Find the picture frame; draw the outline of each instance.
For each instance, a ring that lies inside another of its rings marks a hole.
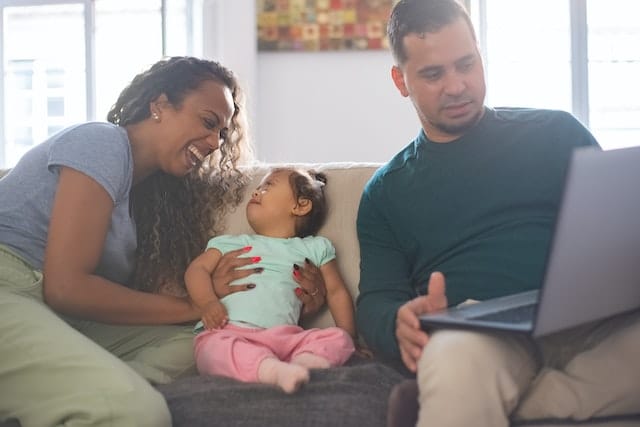
[[[388,49],[386,30],[387,21],[392,8],[398,0],[256,0],[257,14],[258,51],[329,51],[352,50],[375,50]]]

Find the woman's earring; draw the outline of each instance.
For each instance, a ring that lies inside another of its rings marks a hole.
[[[159,121],[159,119],[160,119],[158,114],[155,111],[154,113],[153,111],[152,116],[155,121]]]

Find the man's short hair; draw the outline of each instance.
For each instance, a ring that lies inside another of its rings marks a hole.
[[[455,0],[400,0],[393,8],[388,24],[387,31],[392,52],[397,64],[401,65],[408,59],[403,44],[404,37],[412,33],[424,34],[437,32],[443,27],[462,17],[467,23],[474,38],[475,34],[469,15],[463,5]]]

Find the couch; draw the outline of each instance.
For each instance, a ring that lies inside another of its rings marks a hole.
[[[171,384],[158,387],[167,400],[173,416],[175,426],[253,426],[257,427],[274,426],[351,426],[360,425],[369,427],[386,426],[388,398],[393,388],[406,378],[397,371],[384,363],[354,357],[344,367],[312,371],[310,382],[293,395],[287,395],[273,387],[257,384],[246,384],[225,378],[213,377],[193,377],[180,379]],[[327,221],[319,233],[332,241],[336,248],[338,266],[353,298],[357,295],[357,287],[359,276],[359,250],[355,227],[355,218],[363,186],[379,165],[358,163],[329,163],[331,164],[297,165],[328,173],[327,197],[330,208]],[[268,169],[270,165],[258,165],[247,170],[252,179],[247,187],[245,198],[234,212],[227,216],[225,223],[225,232],[233,234],[253,233],[245,218],[245,206],[251,193]],[[334,324],[327,308],[313,317],[302,322],[305,327],[326,327]]]
[[[401,427],[414,425],[417,411],[417,388],[414,380],[386,363],[354,357],[344,367],[312,371],[310,383],[293,395],[287,395],[275,388],[266,385],[241,383],[227,378],[192,376],[182,378],[170,384],[156,386],[166,398],[176,427],[223,426],[264,427],[311,426],[332,426]],[[359,266],[359,250],[355,228],[355,222],[360,195],[364,184],[380,164],[362,163],[327,163],[323,164],[299,164],[293,165],[325,172],[328,176],[327,196],[330,207],[327,221],[319,233],[332,240],[336,248],[338,265],[353,297],[358,294]],[[512,427],[521,426],[555,427],[573,425],[587,425],[593,427],[640,427],[640,407],[639,414],[625,417],[606,417],[578,422],[567,420],[531,420],[512,423]],[[247,233],[252,232],[244,216],[244,207],[251,192],[271,165],[258,165],[247,170],[253,180],[246,189],[245,199],[236,210],[228,215],[225,225],[227,233]],[[325,309],[314,317],[305,320],[304,327],[325,327],[333,324],[329,311]],[[6,420],[0,427],[20,426],[15,420]]]
[[[310,382],[294,395],[287,395],[272,387],[254,384],[244,384],[229,379],[214,377],[198,377],[182,378],[171,384],[158,387],[166,398],[173,415],[176,426],[292,426],[380,426],[401,427],[415,424],[417,407],[415,382],[383,362],[354,358],[343,367],[326,370],[312,371]],[[297,164],[293,165],[325,172],[328,177],[326,191],[330,208],[327,221],[319,233],[332,241],[336,248],[338,265],[353,297],[358,294],[359,268],[359,251],[355,226],[356,215],[362,188],[371,175],[381,165],[369,163],[327,163],[323,164]],[[577,422],[569,420],[533,420],[513,422],[511,426],[536,426],[551,427],[571,425],[586,425],[598,427],[640,427],[639,416],[611,417]],[[226,218],[226,233],[252,233],[244,214],[244,207],[250,194],[270,166],[291,166],[291,164],[267,165],[255,165],[247,171],[253,179],[247,188],[244,202]],[[334,324],[327,309],[303,323],[307,327],[325,327]]]

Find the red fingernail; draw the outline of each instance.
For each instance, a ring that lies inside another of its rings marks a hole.
[[[301,268],[296,264],[294,262],[293,267],[294,270],[298,270]]]
[[[303,292],[303,290],[301,288],[297,287],[294,291],[297,296],[301,296]]]
[[[261,261],[261,257],[259,256],[254,256],[256,257],[252,257],[251,259],[253,263],[257,263],[257,262]]]
[[[242,250],[243,252],[247,252],[251,250],[252,248],[252,246],[246,246],[242,248]]]
[[[295,271],[294,269],[293,274],[296,278],[299,278],[300,276],[300,272],[296,270]]]

